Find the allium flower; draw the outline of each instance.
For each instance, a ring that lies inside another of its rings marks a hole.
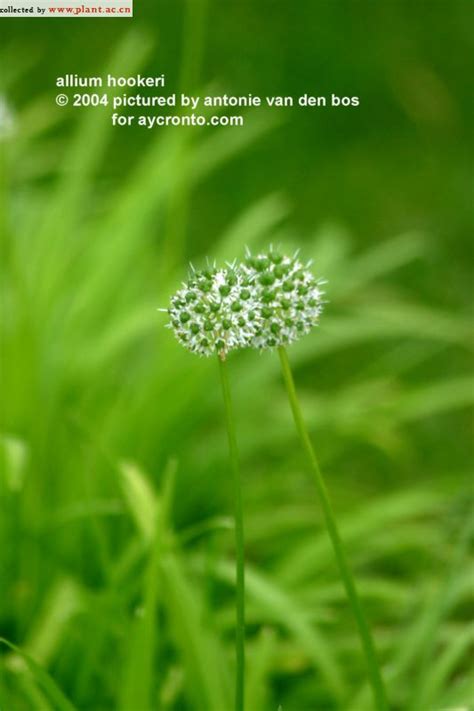
[[[224,268],[213,266],[201,271],[192,269],[189,278],[171,299],[171,306],[167,311],[170,317],[169,327],[172,328],[179,342],[189,350],[200,355],[209,356],[217,354],[223,359],[230,350],[249,346],[256,333],[260,320],[250,285],[250,279],[232,264]]]
[[[311,262],[304,264],[298,259],[296,253],[293,257],[285,256],[272,248],[265,253],[252,256],[249,251],[241,268],[243,274],[249,281],[251,285],[252,301],[257,304],[258,318],[258,327],[250,346],[263,349],[290,344],[308,332],[317,324],[323,305],[321,286],[323,282],[315,278],[309,269]]]

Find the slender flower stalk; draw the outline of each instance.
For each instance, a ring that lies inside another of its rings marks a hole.
[[[245,584],[244,537],[242,488],[240,468],[230,388],[227,369],[227,363],[225,357],[218,357],[225,410],[229,449],[232,470],[234,503],[236,562],[236,672],[235,705],[236,711],[243,711],[244,707],[245,673]]]
[[[292,257],[281,254],[272,248],[265,253],[253,255],[248,252],[241,268],[243,273],[252,285],[252,296],[257,308],[257,329],[251,345],[259,350],[278,349],[284,379],[295,424],[309,463],[323,512],[326,526],[334,551],[337,563],[359,634],[376,705],[377,711],[388,711],[385,689],[370,629],[366,620],[336,521],[327,490],[301,411],[286,350],[287,346],[309,332],[318,323],[323,304],[322,281],[315,278],[310,269],[312,262],[302,263],[296,254]]]
[[[283,376],[296,428],[309,463],[323,512],[326,526],[333,548],[339,570],[346,592],[351,609],[356,622],[366,660],[368,673],[376,705],[377,711],[388,711],[388,705],[383,681],[371,632],[366,619],[338,528],[326,485],[300,408],[290,364],[286,350],[282,345],[278,349]]]

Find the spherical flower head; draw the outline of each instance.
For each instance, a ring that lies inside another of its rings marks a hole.
[[[169,328],[172,328],[178,341],[191,352],[206,356],[219,355],[222,359],[232,350],[249,346],[256,333],[260,320],[249,286],[250,280],[236,267],[230,265],[224,268],[209,267],[200,271],[192,269],[189,279],[171,298],[171,306],[168,310],[170,318]]]
[[[245,260],[241,267],[242,272],[251,282],[253,299],[258,304],[259,325],[250,345],[259,349],[273,348],[290,344],[309,332],[318,322],[323,305],[322,281],[317,279],[310,270],[311,262],[304,264],[298,258],[297,254],[291,257],[284,255],[271,247],[267,252],[256,255],[247,252]]]

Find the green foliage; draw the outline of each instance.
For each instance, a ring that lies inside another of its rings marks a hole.
[[[276,243],[286,250],[302,249],[327,279],[328,304],[319,328],[291,349],[305,415],[315,438],[382,663],[394,709],[416,711],[469,704],[469,541],[470,491],[468,413],[474,390],[469,375],[472,341],[462,291],[447,299],[438,290],[445,274],[436,264],[434,234],[406,233],[373,243],[332,222],[300,231],[287,194],[243,190],[236,209],[207,236],[208,222],[194,201],[232,166],[244,161],[278,129],[273,115],[253,114],[240,130],[218,129],[194,133],[173,130],[155,133],[123,174],[106,181],[107,164],[116,140],[105,116],[84,112],[72,127],[62,126],[58,112],[40,98],[15,111],[15,132],[2,145],[1,290],[2,397],[0,443],[0,559],[2,586],[1,627],[9,646],[1,660],[0,705],[16,711],[85,708],[96,711],[152,709],[220,711],[231,708],[234,659],[234,586],[233,533],[229,528],[231,488],[216,364],[187,353],[176,344],[159,312],[185,273],[187,262],[240,257],[246,245],[258,251]],[[243,353],[229,359],[244,477],[248,570],[248,710],[371,709],[363,661],[317,505],[293,431],[275,355]],[[115,48],[108,70],[129,74],[144,67],[152,47],[146,36],[131,33]],[[29,69],[25,56],[5,79],[8,92]],[[435,264],[433,279],[417,278],[429,262]],[[259,169],[258,152],[250,160]]]

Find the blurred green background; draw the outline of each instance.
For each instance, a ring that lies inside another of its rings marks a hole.
[[[180,0],[136,2],[134,20],[2,20],[0,126],[1,153],[1,317],[0,634],[20,650],[2,645],[0,705],[6,711],[67,709],[137,711],[152,709],[226,711],[231,708],[234,664],[233,547],[229,469],[216,363],[183,352],[157,311],[185,276],[189,260],[241,258],[245,245],[256,249],[274,242],[314,260],[316,273],[326,278],[328,303],[319,329],[289,350],[300,392],[379,651],[394,710],[422,711],[471,706],[472,572],[469,566],[472,502],[472,337],[470,313],[472,268],[472,203],[470,153],[473,4],[470,0],[319,2]],[[241,353],[229,360],[245,483],[248,631],[248,711],[368,711],[372,704],[358,642],[287,405],[275,354]],[[112,129],[108,109],[66,109],[55,106],[55,77],[67,73],[94,75],[109,71],[118,75],[166,73],[170,92],[182,88],[197,93],[359,95],[359,109],[248,111],[243,129]]]

